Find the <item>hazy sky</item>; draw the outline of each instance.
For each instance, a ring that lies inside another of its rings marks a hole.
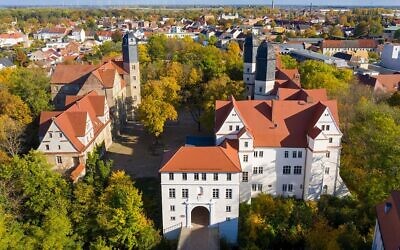
[[[214,4],[218,5],[241,4],[263,4],[270,5],[272,0],[217,0],[213,1],[205,0],[0,0],[0,6],[9,5],[15,6],[28,5],[94,5],[126,5],[130,4],[135,5],[144,5],[148,4],[155,5],[165,5],[188,4]],[[339,0],[275,0],[275,5],[308,5],[312,2],[315,5],[338,5],[342,6],[345,5],[352,6],[350,5],[365,6],[375,6],[377,5],[382,6],[386,5],[391,6],[395,5],[400,6],[400,1],[398,0]]]

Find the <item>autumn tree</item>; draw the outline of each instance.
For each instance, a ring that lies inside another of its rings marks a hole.
[[[176,120],[178,116],[177,112],[175,108],[179,100],[178,92],[180,88],[175,79],[170,77],[164,77],[159,80],[150,81],[144,86],[143,91],[143,95],[142,102],[139,106],[138,111],[139,118],[148,132],[158,138],[164,130],[164,125],[167,120]]]
[[[280,59],[282,64],[282,67],[285,69],[296,69],[298,66],[298,62],[294,58],[289,55],[280,55]]]

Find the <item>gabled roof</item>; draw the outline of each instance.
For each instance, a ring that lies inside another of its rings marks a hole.
[[[51,83],[54,84],[65,84],[76,83],[74,82],[81,84],[85,81],[91,72],[98,68],[98,66],[92,65],[68,65],[58,64],[55,69],[54,73],[51,77]]]
[[[326,108],[328,107],[332,114],[336,123],[339,124],[339,119],[337,109],[337,102],[334,100],[316,101],[310,102],[295,100],[270,100],[266,101],[260,100],[247,100],[245,101],[236,101],[235,105],[239,111],[238,115],[245,122],[245,126],[250,130],[253,137],[255,146],[276,147],[307,147],[307,142],[306,137],[309,132],[314,126]],[[232,101],[216,101],[216,125],[222,124],[226,120],[226,115],[232,107]]]
[[[376,206],[377,219],[382,239],[383,243],[385,249],[400,249],[400,191],[393,191],[389,197],[386,201]]]
[[[44,136],[52,121],[62,131],[77,151],[81,152],[87,147],[77,138],[85,136],[87,119],[89,118],[93,126],[94,136],[95,138],[105,125],[99,119],[99,117],[104,115],[104,109],[106,101],[104,96],[100,96],[94,91],[93,91],[84,96],[76,98],[77,100],[69,99],[69,105],[65,111],[53,112],[42,112],[40,118],[40,135]]]
[[[237,149],[232,146],[234,142],[227,142],[224,146],[200,147],[180,147],[177,151],[167,152],[164,156],[162,167],[159,172],[211,172],[236,173],[241,172],[240,162],[237,153]]]
[[[371,39],[358,39],[356,40],[323,40],[322,43],[321,47],[324,48],[376,48],[378,44],[377,40]]]

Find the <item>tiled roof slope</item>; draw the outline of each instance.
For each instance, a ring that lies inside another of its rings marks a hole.
[[[77,82],[77,83],[82,84],[87,78],[91,72],[98,68],[98,66],[92,65],[68,65],[58,64],[55,69],[54,73],[51,77],[51,83],[54,84],[69,84]]]
[[[69,106],[65,111],[59,112],[42,112],[40,118],[40,131],[42,131],[42,135],[44,135],[50,125],[51,121],[54,121],[56,125],[65,135],[73,145],[77,151],[82,152],[87,147],[77,138],[80,137],[85,136],[86,126],[86,120],[88,115],[92,123],[94,132],[94,138],[102,130],[105,125],[99,120],[98,116],[102,116],[104,114],[105,98],[104,96],[99,96],[96,92],[92,91]]]
[[[378,44],[377,40],[371,39],[360,39],[356,40],[324,40],[323,39],[321,48],[376,48]]]
[[[389,197],[385,202],[378,205],[376,207],[377,218],[382,238],[383,244],[385,249],[400,249],[400,191],[393,191]]]
[[[307,136],[311,131],[324,110],[328,107],[334,118],[337,125],[339,120],[336,100],[326,100],[309,102],[296,100],[253,100],[237,101],[233,100],[231,101],[216,101],[216,132],[221,127],[231,109],[234,108],[253,136],[255,146],[276,147],[307,147]]]
[[[236,173],[241,172],[240,162],[238,157],[237,148],[235,148],[235,142],[227,141],[222,146],[200,147],[192,147],[184,146],[175,151],[167,152],[164,156],[162,167],[159,172],[213,172]]]

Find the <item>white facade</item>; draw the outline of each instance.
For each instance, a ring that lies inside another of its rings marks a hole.
[[[196,173],[186,172],[184,173],[176,172],[174,173],[161,173],[162,206],[163,222],[163,233],[168,238],[176,238],[181,227],[192,227],[195,220],[192,216],[193,210],[197,207],[203,207],[207,209],[209,214],[209,220],[208,225],[211,227],[218,227],[221,236],[230,242],[236,243],[237,239],[239,208],[239,173]],[[196,180],[195,175],[198,177]]]
[[[379,224],[377,220],[376,221],[374,235],[373,243],[372,246],[372,250],[383,250],[385,249],[383,243],[382,236],[380,230]]]

